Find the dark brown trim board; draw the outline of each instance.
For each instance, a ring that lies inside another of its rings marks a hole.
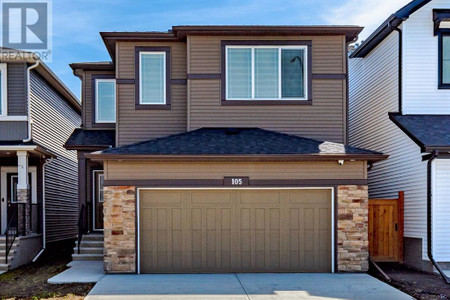
[[[112,74],[94,74],[96,75],[91,75],[91,96],[92,118],[91,123],[92,121],[92,128],[113,129],[115,129],[115,123],[96,123],[95,116],[95,112],[96,106],[95,108],[96,98],[96,80],[99,79],[115,79],[115,76]]]
[[[187,77],[188,80],[205,79],[220,79],[222,78],[222,74],[218,73],[220,74],[188,74]]]
[[[264,106],[265,105],[311,105],[313,104],[311,100],[221,100],[221,105],[224,106],[245,106],[260,105]]]
[[[138,110],[143,110],[147,109],[152,110],[170,110],[171,108],[171,55],[171,47],[135,47],[135,108]],[[139,70],[140,68],[139,53],[144,51],[149,52],[166,52],[166,103],[161,105],[159,104],[142,104],[139,102],[140,96],[139,89],[140,91],[140,77]]]
[[[226,100],[226,73],[225,69],[226,67],[225,56],[226,50],[226,46],[234,45],[249,46],[265,46],[263,45],[272,46],[294,46],[292,45],[301,46],[307,46],[307,56],[308,64],[307,77],[308,93],[306,101],[292,101],[286,100],[289,102],[303,102],[312,101],[313,97],[312,84],[313,75],[312,77],[312,40],[243,40],[222,40],[221,45],[221,102],[223,106],[225,101],[229,101],[233,104],[238,105],[244,105],[242,104],[238,104],[241,100]],[[261,102],[260,106],[261,105],[269,105],[269,102],[264,100],[261,101],[257,100],[251,100],[252,103]],[[282,100],[278,100],[281,102],[287,102]],[[278,103],[279,105],[283,105],[282,103]],[[244,102],[248,102],[246,99]]]
[[[239,186],[230,186],[226,184],[226,178],[222,179],[172,179],[138,180],[104,180],[104,186],[125,186],[148,187],[217,187],[239,188]],[[243,187],[324,187],[342,185],[367,185],[367,179],[350,179],[338,180],[325,179],[287,180],[267,179],[269,180],[253,180],[250,178],[247,185]]]
[[[317,74],[312,74],[312,79],[315,80],[346,80],[347,78],[347,74],[319,74],[315,73]]]
[[[116,84],[135,84],[135,79],[120,79],[116,78]]]

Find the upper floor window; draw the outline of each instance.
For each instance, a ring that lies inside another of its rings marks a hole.
[[[95,123],[116,123],[116,84],[114,79],[95,79],[95,89],[96,93],[95,102]]]
[[[439,64],[439,88],[450,88],[450,31],[444,31],[439,34],[440,51]]]
[[[307,46],[227,46],[225,56],[226,66],[226,100],[308,100],[308,95],[307,73],[308,67],[307,50]]]
[[[0,67],[0,116],[7,116],[8,112],[7,111],[8,104],[7,106],[7,64],[1,62]]]
[[[163,51],[159,52],[155,51],[151,52],[145,52],[143,51],[139,53],[139,104],[166,104],[166,52]]]

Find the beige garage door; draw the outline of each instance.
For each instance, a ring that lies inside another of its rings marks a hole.
[[[140,273],[225,272],[331,272],[331,190],[247,190],[141,190],[139,207],[140,236],[139,240],[140,252]]]

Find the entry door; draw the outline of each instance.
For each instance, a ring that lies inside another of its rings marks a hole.
[[[1,233],[4,233],[14,213],[16,213],[17,201],[17,191],[18,175],[16,167],[2,167],[1,176],[1,217],[0,215],[1,223]],[[36,178],[36,167],[29,167],[29,178],[30,192],[32,203],[37,203]]]
[[[93,188],[93,222],[94,226],[93,230],[103,230],[103,188],[104,176],[103,171],[94,171]]]
[[[290,190],[142,190],[139,195],[139,256],[141,273],[192,273],[231,272],[332,272],[332,211],[331,190],[294,189]]]

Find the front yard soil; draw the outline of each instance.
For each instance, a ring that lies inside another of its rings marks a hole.
[[[439,275],[422,272],[412,269],[400,264],[386,263],[379,263],[379,265],[383,270],[392,280],[391,282],[387,282],[384,277],[371,266],[369,273],[373,276],[387,283],[419,300],[441,300],[450,299],[450,285],[446,284],[444,280]]]
[[[66,264],[71,261],[71,255],[73,251],[74,241],[59,243],[52,245],[44,252],[36,263],[31,263],[0,275],[0,299],[50,299],[79,300],[84,298],[95,284],[64,284],[56,285],[47,283],[48,279],[68,268]]]

